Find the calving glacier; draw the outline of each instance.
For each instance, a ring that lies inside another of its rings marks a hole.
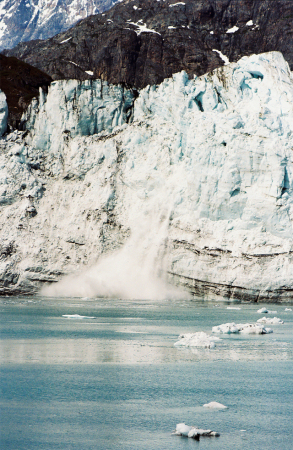
[[[251,300],[283,300],[291,298],[293,286],[293,245],[292,234],[293,200],[292,192],[293,174],[292,156],[293,144],[293,76],[281,53],[273,52],[244,58],[198,78],[189,79],[185,72],[178,73],[158,86],[149,86],[138,92],[97,80],[82,82],[75,80],[53,82],[47,94],[41,92],[39,98],[33,101],[23,118],[23,130],[4,135],[0,141],[1,260],[0,265],[1,290],[3,294],[34,292],[43,287],[48,295],[109,295],[125,297],[153,298],[171,295],[176,286],[183,286],[188,292],[208,298],[237,298]]]

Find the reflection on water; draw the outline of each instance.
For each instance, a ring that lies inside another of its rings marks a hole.
[[[257,336],[231,335],[221,335],[221,341],[217,342],[215,349],[192,348],[175,348],[174,344],[179,334],[200,331],[210,333],[213,326],[228,322],[255,322],[260,316],[257,312],[258,306],[241,304],[241,309],[227,309],[226,305],[205,304],[187,301],[143,302],[129,302],[122,300],[89,299],[81,304],[80,299],[70,299],[50,300],[40,298],[36,300],[18,299],[2,301],[1,316],[1,333],[0,364],[23,364],[28,363],[51,364],[98,364],[102,363],[125,364],[144,364],[194,361],[198,360],[267,361],[293,360],[293,334],[292,329],[293,313],[285,310],[285,306],[277,305],[277,315],[285,321],[285,325],[274,325],[274,334]]]

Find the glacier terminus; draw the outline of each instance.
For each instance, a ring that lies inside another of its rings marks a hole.
[[[195,295],[210,298],[274,301],[292,299],[293,279],[293,163],[293,76],[281,53],[272,52],[243,58],[200,77],[189,79],[184,70],[159,84],[136,90],[98,80],[65,80],[52,82],[47,94],[41,90],[22,117],[23,131],[6,132],[7,110],[3,93],[0,98],[1,139],[0,170],[1,237],[0,244],[0,294],[34,293],[43,288],[48,295],[110,295],[129,298],[165,296],[178,286]]]

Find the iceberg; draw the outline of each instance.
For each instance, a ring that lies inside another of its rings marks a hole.
[[[269,310],[264,307],[260,309],[256,312],[261,314],[265,313],[270,314],[276,314],[277,312],[278,311],[273,311]]]
[[[211,402],[207,404],[205,404],[202,406],[208,408],[213,409],[227,409],[227,406],[224,405],[220,403],[213,401],[215,402]]]
[[[174,345],[174,346],[179,347],[198,347],[211,348],[215,348],[215,342],[220,340],[219,338],[212,336],[209,335],[204,332],[197,332],[195,333],[191,333],[183,334],[179,335],[179,339]]]
[[[183,436],[195,439],[195,440],[199,440],[200,437],[218,437],[221,435],[217,432],[215,432],[211,430],[207,430],[198,428],[193,426],[189,426],[184,423],[181,423],[176,425],[176,429],[174,433],[172,433],[179,436]]]
[[[273,332],[274,331],[269,328],[265,328],[261,323],[251,324],[248,323],[244,324],[227,323],[218,326],[214,326],[212,329],[212,333],[233,334],[241,333],[246,334],[268,334]]]
[[[257,320],[257,323],[269,324],[273,325],[274,324],[284,324],[284,321],[279,318],[276,317],[272,318],[268,318],[264,317],[262,318]]]
[[[70,315],[66,314],[61,316],[64,317],[68,319],[94,319],[97,317],[89,316],[84,316],[76,314]]]

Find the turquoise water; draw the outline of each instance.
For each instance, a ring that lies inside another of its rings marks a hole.
[[[285,325],[273,325],[274,334],[259,336],[224,336],[214,349],[180,349],[173,346],[179,334],[200,331],[211,333],[212,326],[228,322],[254,322],[263,315],[257,314],[260,305],[238,304],[241,310],[228,310],[225,303],[216,304],[191,301],[137,301],[90,299],[49,299],[32,297],[3,299],[0,304],[1,324],[0,362],[1,370],[1,450],[90,450],[94,449],[113,450],[179,450],[184,449],[235,450],[293,450],[292,420],[293,388],[293,312],[285,312],[285,305],[264,305],[278,312],[269,317],[277,316],[285,321]],[[179,422],[221,432],[220,438],[202,438],[200,442],[170,434]],[[212,401],[223,403],[229,409],[222,411],[208,410],[202,405]],[[73,319],[63,318],[62,314],[77,314],[94,318]]]

